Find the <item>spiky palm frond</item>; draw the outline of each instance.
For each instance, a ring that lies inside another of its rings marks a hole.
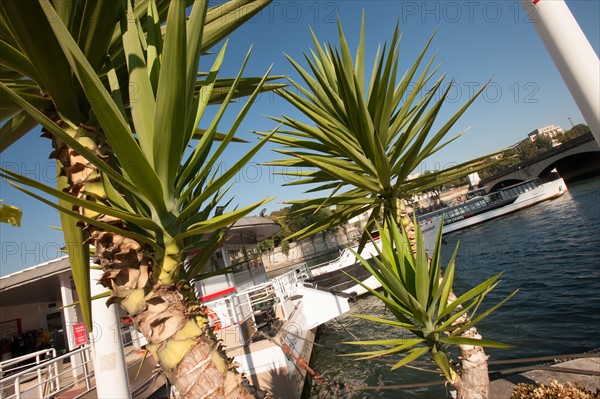
[[[483,165],[481,158],[458,165],[448,169],[410,180],[409,175],[426,159],[460,136],[444,141],[459,118],[472,103],[481,91],[468,101],[447,121],[440,123],[438,118],[452,86],[452,82],[443,90],[444,76],[435,78],[438,67],[434,65],[434,56],[427,61],[425,57],[433,38],[431,37],[409,70],[398,78],[400,32],[397,25],[391,41],[378,50],[369,82],[365,76],[364,15],[359,44],[354,60],[339,22],[339,48],[320,44],[313,32],[314,51],[305,56],[308,69],[288,57],[290,62],[300,75],[305,84],[290,80],[290,88],[276,91],[305,115],[313,124],[309,124],[285,116],[272,118],[286,126],[270,139],[283,147],[276,151],[287,157],[267,163],[271,165],[286,167],[284,174],[299,179],[290,184],[311,186],[310,192],[325,192],[322,197],[292,202],[301,206],[298,212],[309,212],[324,207],[336,206],[337,213],[328,219],[310,226],[294,235],[302,237],[341,223],[366,211],[372,211],[367,226],[372,227],[375,220],[385,215],[398,215],[398,200],[473,172]]]
[[[396,320],[390,320],[368,315],[356,315],[365,320],[411,332],[417,337],[410,339],[403,338],[382,340],[346,342],[355,345],[392,346],[388,349],[352,353],[348,355],[366,359],[393,354],[406,354],[391,369],[397,369],[429,353],[440,370],[449,381],[454,382],[457,373],[453,368],[446,354],[449,346],[458,344],[499,348],[505,348],[509,345],[487,340],[463,337],[463,334],[475,326],[516,294],[517,289],[498,303],[480,314],[476,314],[486,295],[498,285],[501,274],[492,277],[453,300],[449,300],[454,286],[455,260],[458,249],[458,244],[443,273],[441,264],[442,252],[440,227],[431,259],[426,254],[422,235],[418,226],[416,235],[418,252],[414,255],[405,233],[391,220],[388,229],[380,229],[381,241],[381,249],[375,245],[378,255],[371,264],[355,252],[356,257],[377,279],[382,285],[383,294],[358,282],[384,302]]]

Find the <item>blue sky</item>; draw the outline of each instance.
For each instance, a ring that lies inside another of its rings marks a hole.
[[[455,112],[482,85],[491,79],[491,84],[456,124],[454,133],[470,128],[467,134],[421,165],[419,170],[441,169],[472,158],[502,149],[524,138],[529,131],[550,124],[570,128],[569,118],[576,124],[584,121],[565,85],[518,0],[495,1],[276,1],[231,36],[226,59],[225,74],[234,75],[251,44],[253,48],[246,75],[260,75],[273,65],[273,74],[297,77],[284,56],[284,52],[302,63],[304,54],[312,45],[308,26],[314,30],[320,40],[337,44],[337,15],[341,20],[351,48],[356,48],[363,9],[366,20],[366,64],[371,65],[378,44],[390,39],[395,25],[399,21],[403,36],[400,46],[400,71],[404,72],[412,63],[432,33],[437,30],[430,54],[437,50],[436,60],[441,64],[440,72],[446,73],[446,81],[454,80],[457,85],[439,118],[442,122]],[[58,249],[63,245],[62,234],[49,226],[59,226],[59,218],[56,212],[19,193],[4,182],[0,182],[0,197],[6,203],[20,206],[25,211],[21,228],[0,224],[0,274],[4,275],[59,256]],[[246,205],[269,196],[276,196],[276,200],[267,205],[268,212],[282,207],[281,202],[300,197],[302,189],[280,186],[285,180],[273,174],[273,170],[258,164],[276,157],[269,145],[261,150],[252,163],[238,174],[232,193],[235,197],[234,203]],[[49,141],[39,137],[38,129],[0,155],[0,165],[53,185],[56,165],[46,158],[51,150]],[[251,130],[270,130],[275,125],[265,115],[284,115],[301,118],[294,109],[272,94],[262,94],[239,130],[238,136],[251,141],[257,141]],[[600,40],[600,2],[591,0],[566,0],[568,5],[595,50],[599,54]],[[236,143],[224,159],[225,165],[230,166],[249,146]],[[207,68],[211,62],[208,58],[201,66]],[[219,130],[226,130],[230,117]],[[231,116],[241,105],[231,107]]]

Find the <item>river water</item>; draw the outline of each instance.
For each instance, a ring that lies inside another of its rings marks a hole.
[[[600,348],[600,177],[569,184],[569,193],[558,198],[501,218],[444,237],[444,266],[459,240],[460,247],[457,259],[455,292],[461,293],[494,275],[503,272],[501,284],[487,296],[482,309],[486,309],[501,300],[512,291],[519,289],[518,294],[483,322],[478,329],[484,338],[501,341],[513,345],[510,349],[487,350],[491,360],[514,359],[586,352]],[[385,386],[389,387],[444,381],[426,364],[417,363],[416,368],[402,368],[393,372],[388,370],[393,363],[367,360],[359,361],[338,354],[367,349],[343,344],[343,341],[408,337],[401,330],[383,327],[351,316],[346,315],[326,324],[320,331],[311,360],[311,367],[330,381],[336,381],[356,387],[352,389],[338,389],[332,383],[321,386],[315,383],[306,398],[445,398],[447,389],[442,385],[414,388],[400,388],[376,390],[363,387]],[[351,313],[373,314],[382,317],[393,318],[376,297],[369,296],[360,299],[352,305]],[[490,365],[490,371],[502,366]]]

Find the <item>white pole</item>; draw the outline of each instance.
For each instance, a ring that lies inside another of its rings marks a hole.
[[[94,353],[94,367],[97,395],[98,399],[109,398],[131,398],[128,375],[121,338],[120,327],[120,321],[117,310],[116,305],[106,306],[106,298],[92,301],[92,314],[93,330],[91,339],[93,343]],[[108,291],[97,283],[102,274],[102,270],[90,270],[91,293],[92,297]]]
[[[73,295],[71,287],[70,272],[64,272],[59,277],[60,287],[63,310],[65,329],[68,339],[68,347],[70,351],[77,349],[73,333],[73,326],[78,323],[78,321],[75,307],[68,305],[73,305]],[[79,374],[83,374],[84,371],[82,367],[82,356],[80,353],[79,355],[71,356],[71,367],[74,380],[77,381]]]
[[[564,0],[520,0],[525,9],[579,108],[597,143],[600,144],[600,62],[597,55],[582,31],[569,9]]]

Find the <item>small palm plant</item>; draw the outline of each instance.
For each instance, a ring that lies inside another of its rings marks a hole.
[[[420,71],[433,36],[429,40],[413,65],[398,81],[398,73],[400,33],[397,25],[390,46],[379,47],[373,66],[370,83],[365,77],[364,16],[360,39],[354,62],[340,23],[339,28],[340,50],[330,45],[322,47],[316,36],[312,34],[315,50],[311,51],[312,59],[307,55],[308,70],[289,57],[290,62],[304,80],[306,87],[289,78],[290,88],[276,91],[312,121],[313,125],[286,116],[272,118],[290,129],[280,129],[270,140],[284,147],[275,151],[287,156],[266,164],[286,168],[285,175],[298,179],[285,185],[310,185],[309,193],[325,193],[318,198],[290,201],[295,210],[292,214],[315,212],[323,208],[335,207],[333,214],[295,233],[290,237],[304,237],[344,223],[349,219],[366,212],[370,212],[365,231],[372,229],[376,221],[389,216],[398,222],[410,223],[403,201],[414,195],[471,173],[483,167],[483,157],[443,170],[409,179],[409,175],[425,160],[459,137],[462,133],[447,141],[443,141],[458,120],[481,92],[481,90],[435,131],[437,118],[452,87],[450,82],[442,92],[444,77],[435,78],[438,67],[434,66],[435,56],[431,58]],[[414,238],[413,230],[409,227],[408,232]],[[368,239],[365,233],[363,243]]]
[[[381,249],[376,246],[378,255],[371,264],[355,252],[357,258],[377,279],[381,284],[383,293],[374,290],[357,281],[383,302],[397,320],[389,320],[367,315],[356,315],[362,319],[399,329],[399,335],[408,330],[416,337],[381,340],[346,342],[355,345],[391,346],[387,349],[354,353],[345,356],[357,356],[361,359],[369,359],[377,357],[398,354],[406,355],[391,368],[394,370],[426,355],[430,356],[446,379],[453,385],[459,385],[460,375],[454,368],[447,354],[449,346],[464,345],[505,348],[509,345],[474,337],[470,337],[468,333],[480,322],[516,294],[517,289],[500,302],[478,315],[478,311],[486,295],[496,287],[501,274],[492,277],[457,298],[452,298],[455,269],[455,259],[458,249],[458,244],[448,264],[443,272],[441,265],[441,227],[438,234],[431,258],[427,257],[420,228],[416,227],[417,254],[413,252],[404,232],[393,222],[386,228],[380,229]],[[475,396],[462,390],[460,397],[469,398]]]

